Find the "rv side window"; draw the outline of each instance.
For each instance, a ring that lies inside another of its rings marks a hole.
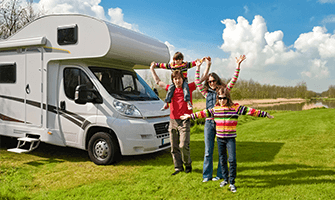
[[[86,85],[87,89],[93,89],[95,88],[87,75],[81,69],[75,68],[65,68],[64,71],[63,75],[64,77],[64,87],[65,93],[68,98],[72,100],[74,100],[74,96],[76,87],[79,85]]]
[[[62,27],[58,27],[57,30],[57,40],[59,45],[65,45],[76,44],[78,39],[78,26],[76,25],[72,25],[70,26]]]
[[[0,83],[15,83],[16,81],[16,63],[12,63],[14,64],[0,64]]]

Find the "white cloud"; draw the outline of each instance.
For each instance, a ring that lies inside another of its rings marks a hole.
[[[106,17],[105,12],[103,7],[99,5],[101,2],[101,0],[41,0],[33,6],[41,10],[45,10],[49,14],[77,13],[84,14],[99,18],[104,20],[109,21],[122,27],[138,31],[138,26],[135,24],[131,24],[124,21],[123,16],[122,9],[118,8],[108,8],[108,17]]]
[[[249,11],[248,5],[247,7],[246,5],[243,7],[244,9],[246,15]]]
[[[213,65],[212,70],[220,74],[225,78],[230,78],[226,72],[233,72],[236,66],[235,57],[245,54],[247,58],[241,66],[241,74],[240,78],[247,79],[252,79],[264,84],[289,85],[294,85],[302,81],[306,81],[309,89],[313,89],[319,92],[327,90],[329,85],[329,79],[332,75],[332,71],[329,67],[334,65],[335,59],[335,35],[328,33],[326,28],[322,27],[314,27],[311,32],[301,34],[291,47],[286,47],[283,41],[284,33],[280,30],[272,32],[268,32],[265,20],[262,16],[256,16],[251,24],[243,17],[239,16],[237,20],[227,19],[220,21],[226,26],[222,33],[223,43],[220,48],[225,52],[230,53],[230,57],[222,59],[217,58],[213,60]]]
[[[305,71],[301,72],[302,75],[311,78],[318,78],[316,79],[327,78],[329,76],[329,72],[327,66],[326,68],[327,61],[323,61],[319,59],[316,59],[311,61],[310,71]]]
[[[318,0],[318,2],[322,3],[320,4],[329,3],[335,3],[335,0]]]
[[[321,23],[323,24],[334,23],[335,23],[335,15],[333,14],[331,15],[329,15],[323,19]]]
[[[184,61],[193,61],[201,57],[194,57],[195,54],[196,56],[196,53],[194,51],[186,49],[177,49],[174,45],[170,44],[167,40],[165,43],[165,44],[168,47],[170,55],[170,62],[174,61],[173,60],[173,56],[175,53],[176,52],[181,52],[184,56]],[[189,56],[192,55],[193,55],[193,56]]]

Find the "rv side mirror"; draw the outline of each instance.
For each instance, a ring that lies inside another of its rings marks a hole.
[[[88,96],[87,93],[88,91],[86,85],[78,85],[75,90],[75,103],[80,104],[86,104],[88,100],[87,97]]]

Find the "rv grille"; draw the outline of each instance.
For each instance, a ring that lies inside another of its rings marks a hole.
[[[162,123],[154,124],[155,132],[156,130],[156,135],[159,135],[164,133],[168,133],[169,122],[166,122]]]

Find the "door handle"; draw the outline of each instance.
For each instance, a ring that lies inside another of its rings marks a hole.
[[[66,106],[65,101],[61,101],[60,104],[60,108],[61,110],[65,110],[66,108]]]
[[[30,89],[29,84],[27,84],[25,90],[28,95],[30,93]]]

